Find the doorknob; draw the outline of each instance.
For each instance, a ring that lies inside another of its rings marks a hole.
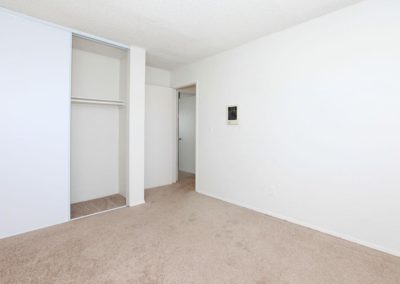
[[[178,140],[181,141],[182,139],[180,136]]]

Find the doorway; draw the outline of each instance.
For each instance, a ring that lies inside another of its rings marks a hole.
[[[178,89],[178,152],[177,150],[178,155],[177,159],[178,163],[178,171],[177,175],[179,184],[192,184],[194,188],[195,181],[196,165],[196,84]]]

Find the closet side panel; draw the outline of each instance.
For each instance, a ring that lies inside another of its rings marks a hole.
[[[71,49],[71,33],[20,17],[0,12],[0,95],[1,99],[0,126],[0,238],[64,222],[69,220],[69,141]]]

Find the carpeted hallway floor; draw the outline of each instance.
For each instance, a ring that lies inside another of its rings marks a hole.
[[[400,259],[299,226],[201,195],[193,191],[194,179],[188,177],[176,184],[146,191],[146,204],[131,208],[125,208],[14,237],[0,240],[0,283],[192,283],[400,283]]]

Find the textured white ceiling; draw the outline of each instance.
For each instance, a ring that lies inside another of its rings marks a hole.
[[[147,48],[147,64],[156,67],[168,69],[174,69],[180,66],[237,46],[252,40],[342,8],[363,0],[56,0],[0,0],[0,6],[61,25],[130,45],[137,45]]]

